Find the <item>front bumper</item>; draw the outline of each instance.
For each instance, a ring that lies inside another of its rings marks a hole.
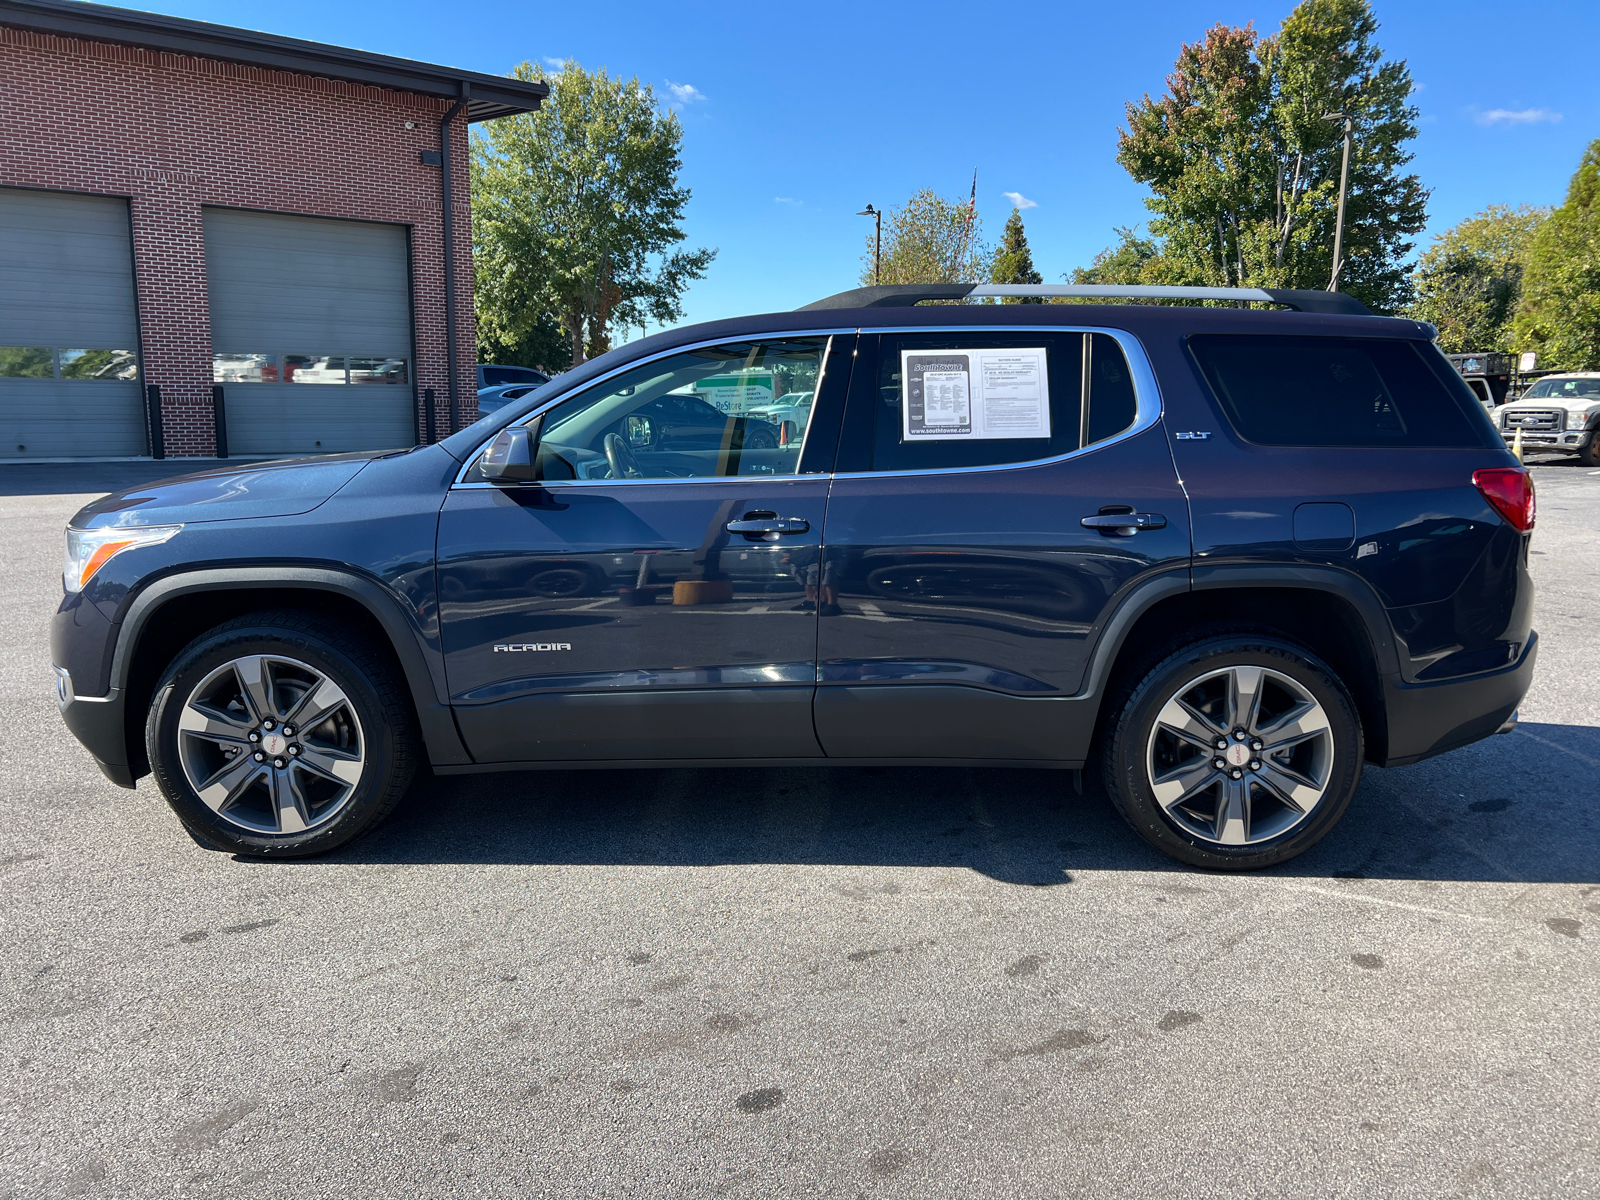
[[[1498,733],[1516,712],[1531,683],[1537,654],[1538,634],[1531,633],[1519,661],[1495,672],[1430,683],[1406,684],[1395,675],[1383,681],[1388,730],[1388,751],[1383,766],[1409,765]]]
[[[133,767],[128,763],[124,695],[114,688],[103,697],[85,698],[74,695],[71,674],[56,666],[58,706],[67,727],[92,756],[105,777],[118,786],[131,789],[136,786]]]
[[[1576,453],[1589,435],[1585,430],[1559,432],[1554,431],[1538,432],[1521,432],[1521,440],[1524,448],[1535,447]],[[1507,446],[1513,445],[1518,432],[1514,430],[1500,430],[1501,435]]]

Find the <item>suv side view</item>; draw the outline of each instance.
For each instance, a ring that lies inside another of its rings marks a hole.
[[[1411,764],[1511,727],[1537,657],[1527,559],[1535,506],[1529,478],[1421,323],[1373,317],[1349,297],[1318,292],[940,285],[859,289],[798,310],[679,328],[607,353],[435,446],[228,468],[132,490],[88,505],[68,525],[64,598],[51,629],[61,712],[110,780],[129,788],[146,773],[201,844],[250,855],[314,855],[376,827],[424,765],[441,774],[536,768],[769,764],[1006,765],[1093,772],[1131,827],[1186,864],[1232,870],[1276,864],[1315,845],[1344,815],[1365,767]],[[1230,307],[917,303],[1015,296],[1093,300],[1128,295],[1236,302]]]

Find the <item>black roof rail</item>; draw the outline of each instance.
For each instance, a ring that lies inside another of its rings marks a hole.
[[[988,284],[925,284],[921,285],[882,285],[849,290],[809,304],[798,311],[852,308],[907,307],[926,301],[950,301],[984,297],[1072,297],[1090,299],[1175,299],[1270,303],[1309,313],[1372,316],[1371,310],[1349,294],[1306,289],[1276,289],[1126,285],[1010,285]]]

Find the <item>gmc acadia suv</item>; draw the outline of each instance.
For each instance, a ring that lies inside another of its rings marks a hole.
[[[425,764],[438,774],[573,766],[936,764],[1091,769],[1135,831],[1184,863],[1229,870],[1270,865],[1307,850],[1341,819],[1365,766],[1408,765],[1510,727],[1536,661],[1527,555],[1535,508],[1531,481],[1421,323],[1373,317],[1346,296],[1316,292],[947,285],[858,289],[794,312],[714,322],[652,336],[591,361],[434,446],[221,469],[110,496],[81,510],[67,530],[66,591],[52,633],[62,714],[111,780],[127,788],[147,772],[200,843],[252,856],[322,853],[377,825]],[[1235,301],[1234,307],[971,304],[978,297],[1095,299],[1133,294]],[[721,413],[718,435],[684,437],[676,409]],[[763,417],[801,394],[781,429]],[[1248,310],[1246,300],[1300,311]]]

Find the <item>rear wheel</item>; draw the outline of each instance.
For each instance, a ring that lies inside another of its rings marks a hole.
[[[1213,869],[1240,870],[1272,865],[1303,853],[1328,833],[1347,809],[1360,778],[1364,749],[1360,722],[1346,687],[1327,666],[1301,648],[1271,637],[1228,635],[1199,641],[1168,656],[1132,687],[1104,744],[1104,772],[1113,801],[1126,820],[1150,843],[1180,861]]]
[[[393,667],[376,647],[336,623],[301,613],[262,613],[232,621],[199,637],[180,653],[159,682],[147,721],[146,744],[156,783],[185,826],[201,843],[242,854],[290,857],[324,853],[374,827],[393,809],[411,778],[418,759],[416,726]]]

